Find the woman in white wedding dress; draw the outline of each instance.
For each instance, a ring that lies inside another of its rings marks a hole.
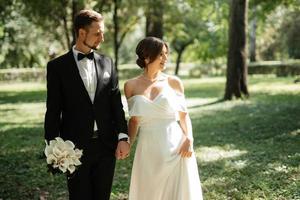
[[[192,145],[193,141],[191,121],[187,112],[184,95],[184,90],[182,82],[176,77],[167,75],[161,72],[164,70],[168,55],[168,45],[159,39],[154,37],[148,37],[140,41],[136,49],[136,53],[138,57],[137,64],[145,70],[141,75],[126,82],[124,88],[125,93],[128,103],[130,119],[129,120],[129,134],[132,144],[137,134],[139,135],[136,149],[132,171],[129,195],[129,200],[202,200],[202,193],[196,160]]]

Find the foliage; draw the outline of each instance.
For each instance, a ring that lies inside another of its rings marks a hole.
[[[278,76],[278,77],[283,76],[293,76],[300,75],[300,62],[299,60],[297,61],[287,61],[283,62],[279,61],[269,61],[253,62],[249,63],[248,68],[248,73],[251,74],[274,74]]]
[[[1,41],[1,54],[0,58],[1,68],[24,67],[42,67],[49,58],[48,54],[50,49],[47,48],[51,42],[52,34],[47,30],[54,30],[52,27],[40,26],[34,23],[30,17],[25,15],[27,7],[19,1],[15,1],[11,6],[11,12],[7,15],[5,19],[5,24],[1,25],[4,31],[4,35]],[[44,23],[47,24],[45,19]],[[53,46],[56,44],[55,42]],[[39,19],[38,17],[35,18]]]
[[[266,16],[276,9],[279,6],[291,7],[295,6],[299,6],[299,1],[297,0],[274,0],[270,1],[260,0],[251,0],[250,2],[249,0],[249,5],[250,9],[253,9],[253,7],[256,7],[257,9],[256,13],[254,14],[259,16],[259,18],[264,19],[262,20],[266,19]],[[250,18],[255,16],[251,15]]]
[[[104,14],[106,27],[105,40],[100,51],[113,57],[116,53],[114,49],[118,48],[119,63],[135,62],[135,46],[140,39],[145,36],[146,14],[151,1],[145,0],[141,1],[135,0],[122,1],[118,0],[52,0],[46,3],[39,0],[0,0],[0,68],[25,67],[45,67],[48,60],[61,54],[68,50],[73,39],[72,32],[72,21],[75,10],[88,7]],[[229,0],[200,0],[165,0],[163,4],[164,10],[163,22],[164,26],[164,39],[171,45],[171,58],[174,63],[177,58],[178,52],[184,45],[185,48],[181,58],[182,62],[193,62],[211,64],[218,66],[225,63],[228,44],[228,16],[229,12],[228,5]],[[298,20],[300,4],[298,0],[276,0],[272,1],[250,0],[249,18],[257,17],[257,39],[258,59],[277,59],[298,58]],[[117,15],[113,15],[117,6]]]
[[[288,13],[284,16],[285,20],[283,22],[281,26],[281,38],[282,36],[284,42],[282,46],[286,46],[286,48],[290,58],[299,59],[300,59],[300,31],[299,33],[300,27],[300,7],[299,5],[299,9],[293,12]]]
[[[188,50],[189,54],[185,55],[186,60],[201,60],[207,62],[208,60],[215,59],[222,57],[226,54],[228,21],[227,22],[228,10],[228,6],[226,2],[222,1],[215,1],[212,5],[211,1],[191,1],[178,1],[175,3],[170,3],[169,8],[169,13],[165,18],[167,25],[166,24],[167,40],[171,43],[174,50],[178,52],[184,46],[193,45]]]
[[[282,200],[299,199],[300,149],[300,115],[300,93],[299,84],[294,84],[292,78],[276,78],[272,76],[249,76],[252,99],[245,101],[221,102],[217,100],[222,97],[225,78],[183,79],[184,82],[188,105],[193,124],[195,147],[205,199],[221,200],[226,199],[265,199]],[[45,110],[45,83],[21,83],[9,84],[1,83],[0,88],[0,176],[0,197],[4,199],[67,199],[66,177],[62,176],[52,176],[48,174],[45,160],[41,156],[44,148],[43,129],[43,117]],[[113,185],[112,200],[127,199],[134,150],[126,161],[118,161]],[[120,85],[125,84],[122,80]]]
[[[134,52],[127,51],[121,48],[126,41],[125,39],[128,34],[133,32],[135,27],[141,20],[143,14],[140,9],[140,3],[136,0],[126,0],[128,1],[115,0],[113,5],[111,7],[112,19],[111,23],[106,23],[110,33],[113,33],[108,36],[110,38],[111,42],[106,45],[112,45],[113,43],[114,49],[115,62],[118,67],[119,60],[124,63],[128,61],[129,54]],[[137,13],[133,16],[132,13]]]
[[[297,32],[298,28],[293,29],[293,26],[298,26],[297,20],[291,19],[291,16],[296,13],[299,13],[300,6],[300,2],[296,0],[280,0],[270,1],[254,0],[249,2],[249,20],[256,19],[257,23],[257,29],[256,33],[257,37],[257,56],[259,60],[281,60],[290,58],[294,58],[292,57],[290,52],[290,48],[293,49],[297,48]],[[287,38],[293,41],[291,42],[288,41]],[[293,35],[295,37],[288,37]],[[292,50],[293,52],[296,50]]]

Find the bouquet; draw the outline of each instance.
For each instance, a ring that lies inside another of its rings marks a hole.
[[[53,173],[58,172],[72,174],[79,165],[81,165],[80,159],[82,155],[82,151],[77,148],[75,148],[75,146],[72,142],[68,140],[64,141],[61,137],[56,137],[55,140],[51,140],[48,145],[47,140],[46,142],[46,146],[44,152],[46,156],[46,160],[48,165],[49,171]]]

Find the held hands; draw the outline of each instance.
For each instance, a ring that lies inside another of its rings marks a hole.
[[[193,141],[187,137],[186,137],[180,148],[178,153],[182,156],[180,157],[187,158],[188,158],[192,156],[192,145]]]
[[[118,160],[127,158],[129,156],[130,150],[130,144],[128,142],[124,141],[119,141],[118,144],[115,154],[115,155]]]

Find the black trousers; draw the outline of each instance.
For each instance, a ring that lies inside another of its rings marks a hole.
[[[97,139],[90,139],[87,149],[83,151],[83,155],[81,161],[82,163],[76,171],[68,177],[69,200],[109,200],[112,186],[112,181],[113,179],[116,160],[114,153],[116,153],[109,149],[104,145]]]

